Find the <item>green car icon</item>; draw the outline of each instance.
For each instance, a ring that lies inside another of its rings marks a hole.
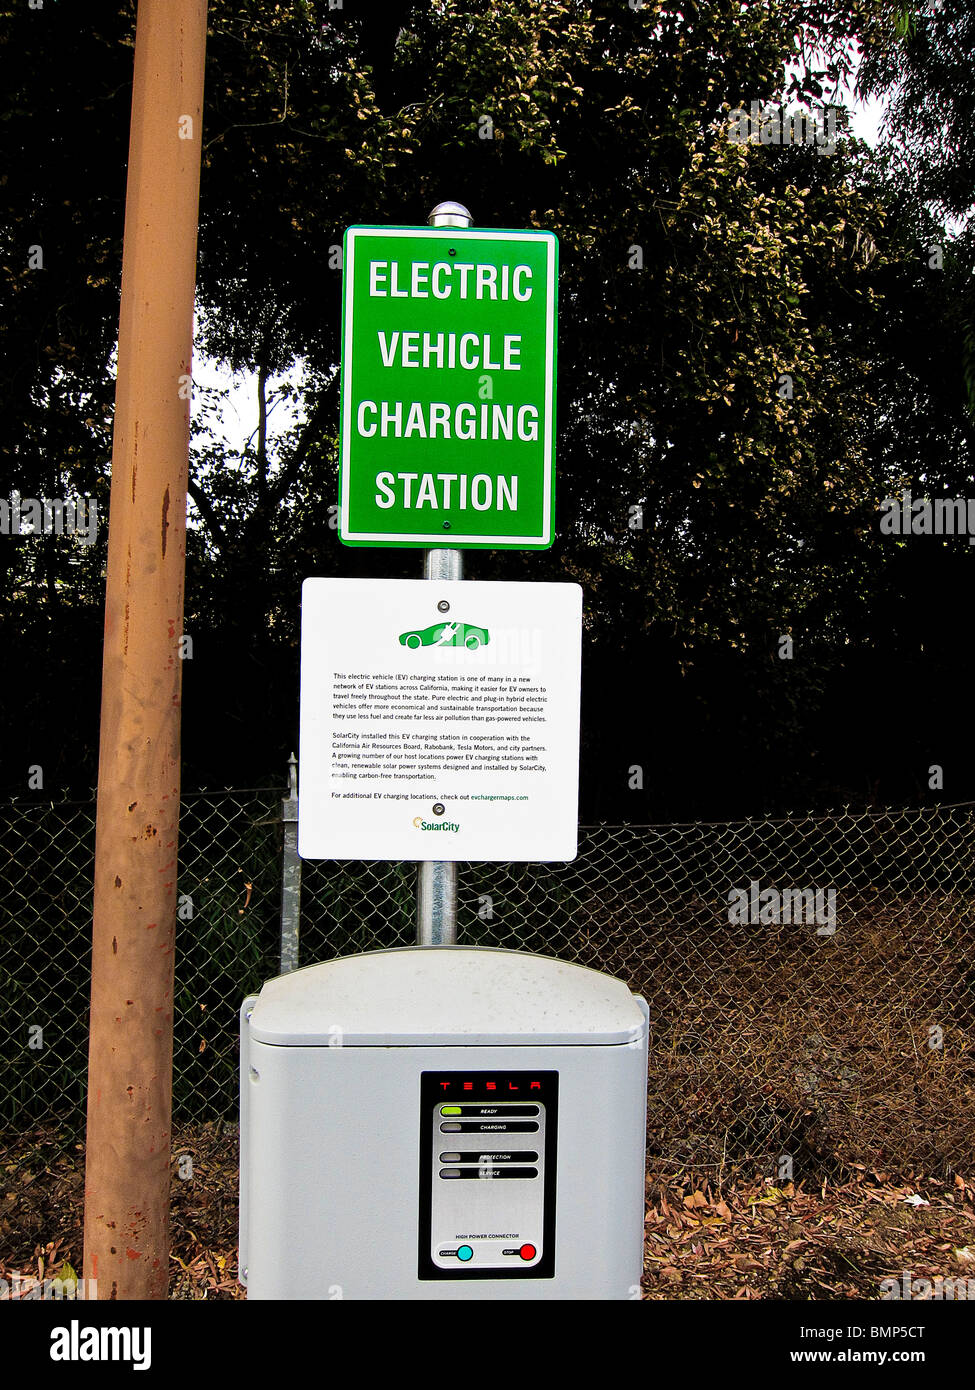
[[[400,634],[399,643],[411,649],[416,649],[422,646],[462,646],[475,651],[479,646],[489,644],[489,632],[481,627],[454,622],[441,622],[421,630],[410,631]]]

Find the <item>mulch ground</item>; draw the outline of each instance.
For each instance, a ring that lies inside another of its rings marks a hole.
[[[879,1299],[884,1278],[967,1277],[975,1279],[975,1185],[958,1174],[949,1180],[916,1174],[895,1182],[885,1173],[857,1167],[843,1183],[775,1185],[771,1179],[732,1176],[720,1185],[650,1176],[647,1183],[645,1298],[652,1300],[695,1299],[777,1299],[800,1300]],[[180,1128],[174,1142],[170,1297],[183,1300],[240,1299],[246,1296],[237,1281],[237,1127],[212,1123]],[[40,1129],[22,1137],[16,1152],[5,1149],[0,1165],[0,1276],[63,1277],[66,1267],[80,1271],[82,1237],[83,1151]],[[179,1178],[190,1167],[180,1155],[192,1157],[192,1177]]]
[[[881,1297],[881,1281],[910,1272],[912,1278],[972,1276],[975,1289],[975,1188],[959,1176],[950,1182],[920,1177],[906,1185],[861,1169],[844,1185],[823,1184],[814,1191],[761,1179],[726,1183],[720,1195],[706,1185],[689,1190],[648,1182],[644,1297],[650,1299],[702,1299],[875,1300]],[[920,1196],[924,1206],[908,1200]]]

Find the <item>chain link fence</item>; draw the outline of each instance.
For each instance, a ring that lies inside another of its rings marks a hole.
[[[458,940],[551,954],[617,975],[643,994],[650,1006],[649,1164],[659,1174],[715,1176],[749,1165],[767,1174],[832,1174],[856,1163],[889,1174],[970,1172],[975,1144],[975,806],[961,806],[710,824],[581,827],[579,856],[569,864],[467,864],[459,867]],[[174,1123],[235,1118],[237,1107],[237,1013],[242,997],[285,966],[415,941],[414,864],[299,862],[294,851],[293,808],[282,789],[187,795],[182,808],[175,1002]],[[0,1156],[32,1142],[78,1144],[84,1132],[94,803],[14,803],[0,808]]]
[[[95,801],[83,802],[11,803],[0,808],[0,1143],[34,1129],[56,1128],[67,1139],[84,1137],[88,1034]],[[261,789],[185,796],[181,805],[178,928],[176,937],[174,1009],[174,1121],[230,1115],[237,1084],[237,1013],[242,995],[279,970],[280,791]]]

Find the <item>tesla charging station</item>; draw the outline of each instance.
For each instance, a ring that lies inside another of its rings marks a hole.
[[[556,246],[549,233],[475,231],[461,206],[447,203],[433,213],[431,228],[350,228],[345,243],[340,536],[347,545],[427,546],[423,580],[306,579],[302,599],[299,849],[302,858],[417,861],[417,945],[343,957],[284,974],[244,1001],[241,1013],[240,1278],[255,1299],[638,1299],[642,1272],[648,1031],[646,1003],[617,978],[551,957],[456,943],[457,862],[491,862],[572,860],[576,855],[582,594],[577,584],[462,582],[462,548],[543,548],[552,540]]]
[[[516,951],[449,946],[379,951],[311,966],[271,981],[245,1005],[242,1038],[241,1261],[250,1298],[507,1299],[638,1298],[643,1252],[647,1042],[646,1005],[618,980],[576,965]]]

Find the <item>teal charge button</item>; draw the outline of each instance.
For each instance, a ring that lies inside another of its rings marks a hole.
[[[457,1251],[457,1256],[461,1261],[466,1262],[471,1260],[473,1256],[473,1249],[468,1245],[461,1245]]]

